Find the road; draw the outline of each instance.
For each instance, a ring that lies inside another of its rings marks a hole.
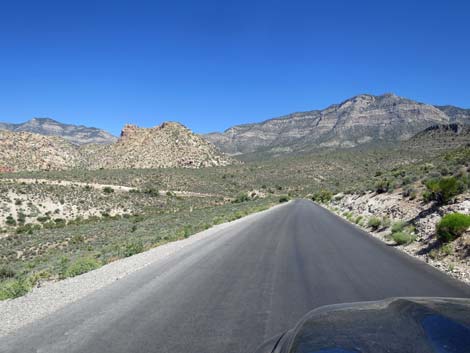
[[[25,327],[14,334],[0,341],[0,352],[62,352],[111,353],[130,352],[215,353],[250,352],[265,339],[291,327],[306,313],[314,308],[327,304],[381,299],[396,296],[437,296],[470,297],[469,287],[375,239],[326,210],[306,200],[298,200],[237,223],[210,237],[185,248],[164,261],[137,271],[40,321]]]

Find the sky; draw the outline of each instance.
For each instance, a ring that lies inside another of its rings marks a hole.
[[[62,122],[100,127],[117,135],[126,122],[149,128],[168,120],[180,122],[197,132],[221,131],[233,125],[260,121],[298,111],[321,109],[361,93],[380,94],[390,92],[430,104],[450,104],[470,109],[470,0],[425,1],[296,0],[282,1],[229,0],[167,1],[99,1],[25,1],[0,1],[0,121],[21,122],[34,117],[49,117]]]

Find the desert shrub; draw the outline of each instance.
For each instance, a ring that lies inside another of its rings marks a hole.
[[[3,300],[11,298],[16,298],[24,295],[31,290],[31,284],[28,280],[24,278],[16,279],[6,281],[0,284],[0,300]]]
[[[38,218],[37,216],[37,221],[41,222],[39,223],[44,223],[49,220],[50,220],[50,217],[48,216],[39,216]]]
[[[85,240],[83,236],[78,234],[79,235],[75,235],[71,238],[70,242],[71,244],[76,245],[84,243]]]
[[[129,257],[142,252],[144,251],[144,247],[142,243],[143,242],[131,242],[127,244],[126,244],[124,249],[123,252],[123,256],[125,257]]]
[[[10,226],[15,226],[17,223],[15,219],[10,215],[6,217],[6,219],[5,223]]]
[[[231,202],[236,203],[240,203],[245,202],[250,200],[249,196],[245,193],[239,193],[236,198]]]
[[[148,188],[144,190],[143,193],[148,195],[152,197],[158,197],[159,195],[159,190],[154,188]],[[130,191],[131,193],[133,189],[131,189]]]
[[[382,220],[379,218],[374,216],[374,217],[369,218],[368,222],[368,226],[373,229],[376,230],[381,226]]]
[[[17,234],[25,233],[32,234],[34,230],[36,230],[41,228],[41,226],[36,224],[27,223],[27,224],[22,225],[17,228],[16,231]]]
[[[445,242],[454,240],[463,234],[470,226],[470,216],[465,214],[457,213],[452,213],[444,216],[438,224],[437,223],[436,229],[438,237]]]
[[[382,227],[386,228],[390,227],[391,223],[391,221],[389,217],[383,216],[381,226],[382,224]]]
[[[323,189],[318,192],[317,192],[312,196],[312,200],[315,201],[323,203],[329,202],[332,198],[333,194],[328,190]]]
[[[279,203],[289,202],[287,201],[289,201],[289,197],[287,195],[283,195],[279,197]]]
[[[215,225],[220,224],[225,222],[225,219],[224,218],[220,216],[216,216],[213,220],[212,223]]]
[[[24,212],[19,212],[17,216],[17,220],[18,224],[23,225],[26,221],[26,214],[22,213]]]
[[[453,248],[451,244],[450,243],[448,244],[444,244],[440,249],[440,253],[445,256],[452,254],[453,250]]]
[[[404,188],[403,192],[403,196],[406,197],[412,198],[412,195],[414,195],[413,199],[414,198],[416,197],[416,189],[412,187],[408,186],[409,187]]]
[[[393,239],[398,245],[409,244],[415,240],[416,238],[417,237],[413,234],[405,231],[400,231],[392,234],[392,237]]]
[[[361,221],[363,217],[363,216],[360,215],[359,217],[358,215],[354,221],[354,223],[359,224]]]
[[[109,194],[114,192],[114,189],[111,187],[104,187],[102,190],[103,192]]]
[[[404,221],[396,221],[398,222],[394,222],[391,227],[391,232],[393,233],[402,232],[405,227],[407,223]]]
[[[97,260],[93,258],[89,257],[84,257],[79,259],[78,259],[73,262],[70,264],[65,272],[65,277],[73,277],[90,271],[99,268],[102,264]]]
[[[422,195],[425,201],[430,201],[435,200],[439,204],[446,204],[450,202],[453,198],[464,190],[463,184],[458,180],[454,177],[445,177],[437,179],[430,179],[425,182],[425,185],[428,191]]]
[[[0,279],[4,279],[11,278],[15,277],[15,271],[11,268],[7,266],[0,266]]]
[[[52,275],[48,271],[42,270],[43,271],[36,272],[29,276],[28,279],[29,282],[31,286],[35,286],[39,281],[45,279],[49,279]]]
[[[61,228],[66,226],[66,220],[61,218],[56,218],[55,220],[54,218],[55,228]]]
[[[374,188],[376,193],[381,194],[379,193],[384,193],[389,191],[391,187],[391,184],[389,180],[387,179],[382,179],[375,183],[375,184]]]
[[[185,225],[183,228],[183,235],[186,239],[187,238],[192,235],[192,229],[191,225]]]

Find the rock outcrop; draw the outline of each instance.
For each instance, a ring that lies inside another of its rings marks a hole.
[[[157,168],[180,167],[194,168],[227,165],[233,163],[232,159],[220,153],[215,146],[209,143],[201,137],[194,134],[184,126],[175,122],[167,122],[152,128],[140,128],[134,125],[126,125],[122,130],[120,139],[115,144],[97,147],[89,158],[90,168],[96,169],[101,168],[109,169],[122,168]]]
[[[48,136],[25,132],[15,132],[0,130],[0,171],[8,172],[13,171],[56,170],[79,168],[92,169],[100,169],[159,168],[178,167],[195,168],[228,165],[236,161],[219,152],[217,148],[179,123],[167,122],[153,128],[139,128],[133,125],[126,125],[118,141],[112,144],[89,144],[78,146],[60,137]]]

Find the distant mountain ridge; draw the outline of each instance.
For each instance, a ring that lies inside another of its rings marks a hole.
[[[221,151],[234,155],[238,154],[257,153],[278,154],[309,151],[323,147],[353,147],[361,144],[375,142],[389,142],[407,140],[420,131],[437,124],[447,124],[457,122],[466,124],[470,123],[470,110],[451,106],[435,106],[418,102],[389,93],[378,96],[367,94],[359,95],[346,100],[339,104],[334,104],[322,110],[315,110],[290,114],[258,123],[238,125],[230,128],[221,133],[217,132],[203,135],[207,140],[215,144]]]
[[[46,136],[29,132],[17,132],[0,129],[0,172],[32,171],[39,170],[59,170],[80,168],[85,169],[101,169],[164,168],[176,167],[195,168],[226,165],[240,162],[234,160],[220,152],[217,148],[179,123],[166,122],[153,128],[140,128],[134,125],[126,125],[117,141],[110,144],[85,144],[79,145],[57,136]]]
[[[23,123],[14,124],[14,123],[0,123],[0,129],[16,132],[29,132],[47,136],[58,136],[78,145],[93,143],[102,144],[109,144],[117,141],[117,137],[104,130],[93,127],[88,127],[81,125],[65,124],[49,118],[34,118]]]

